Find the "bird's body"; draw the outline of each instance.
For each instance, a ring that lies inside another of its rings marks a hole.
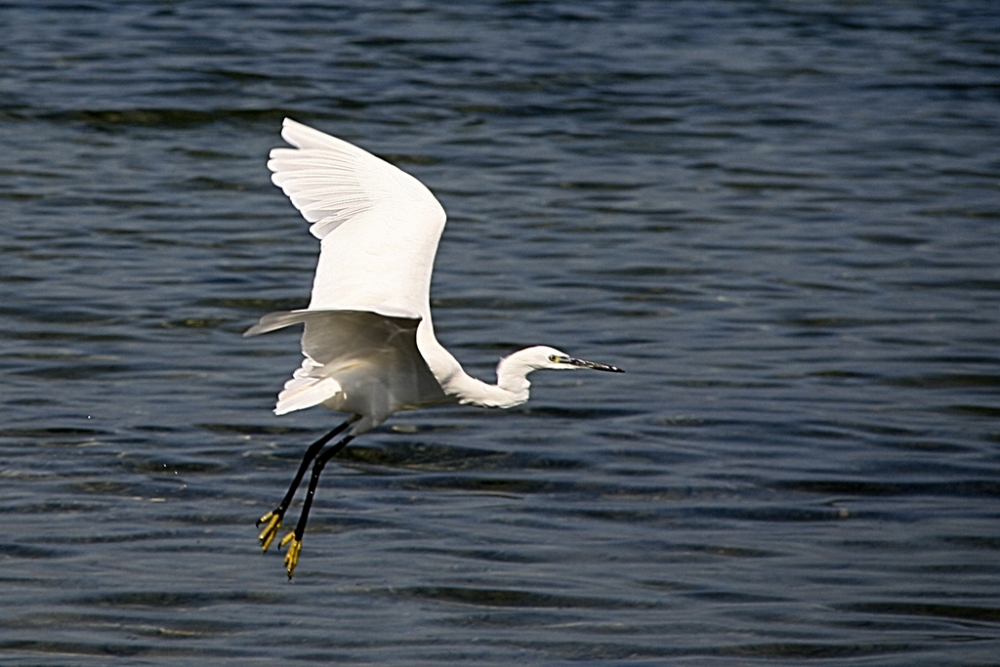
[[[433,262],[447,216],[438,201],[420,181],[362,149],[286,118],[281,135],[293,147],[272,149],[268,163],[273,182],[281,188],[311,225],[310,230],[322,245],[308,309],[267,314],[244,334],[250,337],[303,322],[302,350],[305,359],[279,395],[275,411],[278,415],[318,405],[349,414],[349,420],[310,447],[283,502],[261,520],[268,524],[259,537],[266,552],[309,464],[315,459],[308,495],[297,527],[281,543],[292,542],[285,560],[289,578],[294,571],[313,494],[324,464],[356,436],[374,428],[397,411],[450,403],[506,408],[528,401],[530,383],[526,376],[534,370],[587,368],[620,372],[617,368],[573,358],[553,348],[541,346],[520,350],[500,361],[497,385],[485,383],[466,374],[457,360],[436,340],[431,316],[429,293]],[[323,450],[329,439],[344,433],[342,441]]]

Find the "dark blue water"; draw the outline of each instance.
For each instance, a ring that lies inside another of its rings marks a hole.
[[[996,3],[640,2],[269,3],[257,2],[9,2],[0,4],[0,609],[0,662],[6,665],[486,664],[491,665],[991,665],[1000,662],[1000,29]],[[439,336],[472,373],[489,380],[497,357],[537,342],[626,368],[627,374],[538,374],[530,404],[504,413],[454,407],[402,414],[359,440],[327,467],[293,584],[275,553],[260,556],[253,522],[281,498],[306,444],[338,420],[320,408],[277,418],[270,413],[276,392],[301,359],[295,331],[245,341],[240,333],[265,312],[306,305],[317,245],[263,166],[286,115],[357,143],[424,179],[450,211],[431,292]]]

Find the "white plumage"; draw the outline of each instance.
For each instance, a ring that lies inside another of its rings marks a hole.
[[[429,293],[433,263],[446,218],[444,209],[428,189],[415,178],[362,149],[286,118],[281,135],[293,148],[273,148],[267,165],[275,182],[311,225],[310,231],[322,244],[308,309],[267,314],[244,334],[249,337],[303,322],[302,350],[305,359],[279,395],[275,411],[278,415],[319,405],[349,414],[349,420],[309,448],[289,491],[279,506],[260,520],[268,524],[259,537],[266,552],[309,464],[315,459],[308,495],[297,527],[281,543],[292,542],[285,560],[289,577],[294,570],[316,483],[325,462],[355,436],[377,426],[396,411],[448,403],[460,403],[486,407],[511,407],[529,400],[529,372],[542,369],[564,370],[585,368],[621,372],[614,367],[576,359],[553,348],[541,346],[521,350],[500,361],[497,370],[497,384],[487,384],[466,374],[459,363],[436,339],[431,318]],[[346,431],[343,440],[322,450],[332,437]]]

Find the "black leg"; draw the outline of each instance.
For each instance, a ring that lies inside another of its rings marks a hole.
[[[297,472],[286,494],[277,508],[261,517],[257,522],[258,527],[263,523],[267,524],[264,530],[260,533],[259,537],[263,551],[267,551],[281,525],[285,513],[290,505],[308,467],[327,443],[346,429],[357,420],[357,417],[352,417],[329,432],[310,445],[304,455]]]
[[[296,528],[282,539],[280,546],[284,546],[290,542],[290,546],[285,558],[285,564],[290,580],[297,563],[305,528],[308,521],[308,517],[319,479],[323,469],[328,461],[347,446],[354,436],[348,435],[340,441],[324,450],[314,461],[307,493]]]
[[[293,499],[295,492],[299,486],[306,471],[313,460],[321,450],[329,441],[342,432],[351,424],[353,420],[347,420],[320,438],[309,446],[302,459],[298,470],[286,494],[276,510],[283,514],[287,509]]]

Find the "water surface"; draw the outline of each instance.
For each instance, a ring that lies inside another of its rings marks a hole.
[[[12,3],[1,5],[0,225],[0,510],[0,654],[9,665],[192,664],[661,664],[986,665],[1000,656],[1000,159],[1000,13],[992,3],[560,2],[362,3],[122,3]],[[431,289],[438,335],[474,375],[490,380],[497,357],[537,342],[626,368],[627,374],[537,374],[530,404],[504,413],[457,407],[401,414],[354,444],[326,470],[294,582],[286,582],[279,555],[259,555],[253,522],[281,498],[306,444],[338,419],[322,409],[274,418],[273,397],[300,359],[295,331],[244,340],[240,333],[265,312],[306,305],[317,247],[305,224],[270,181],[264,163],[286,115],[357,143],[422,178],[450,211]]]

